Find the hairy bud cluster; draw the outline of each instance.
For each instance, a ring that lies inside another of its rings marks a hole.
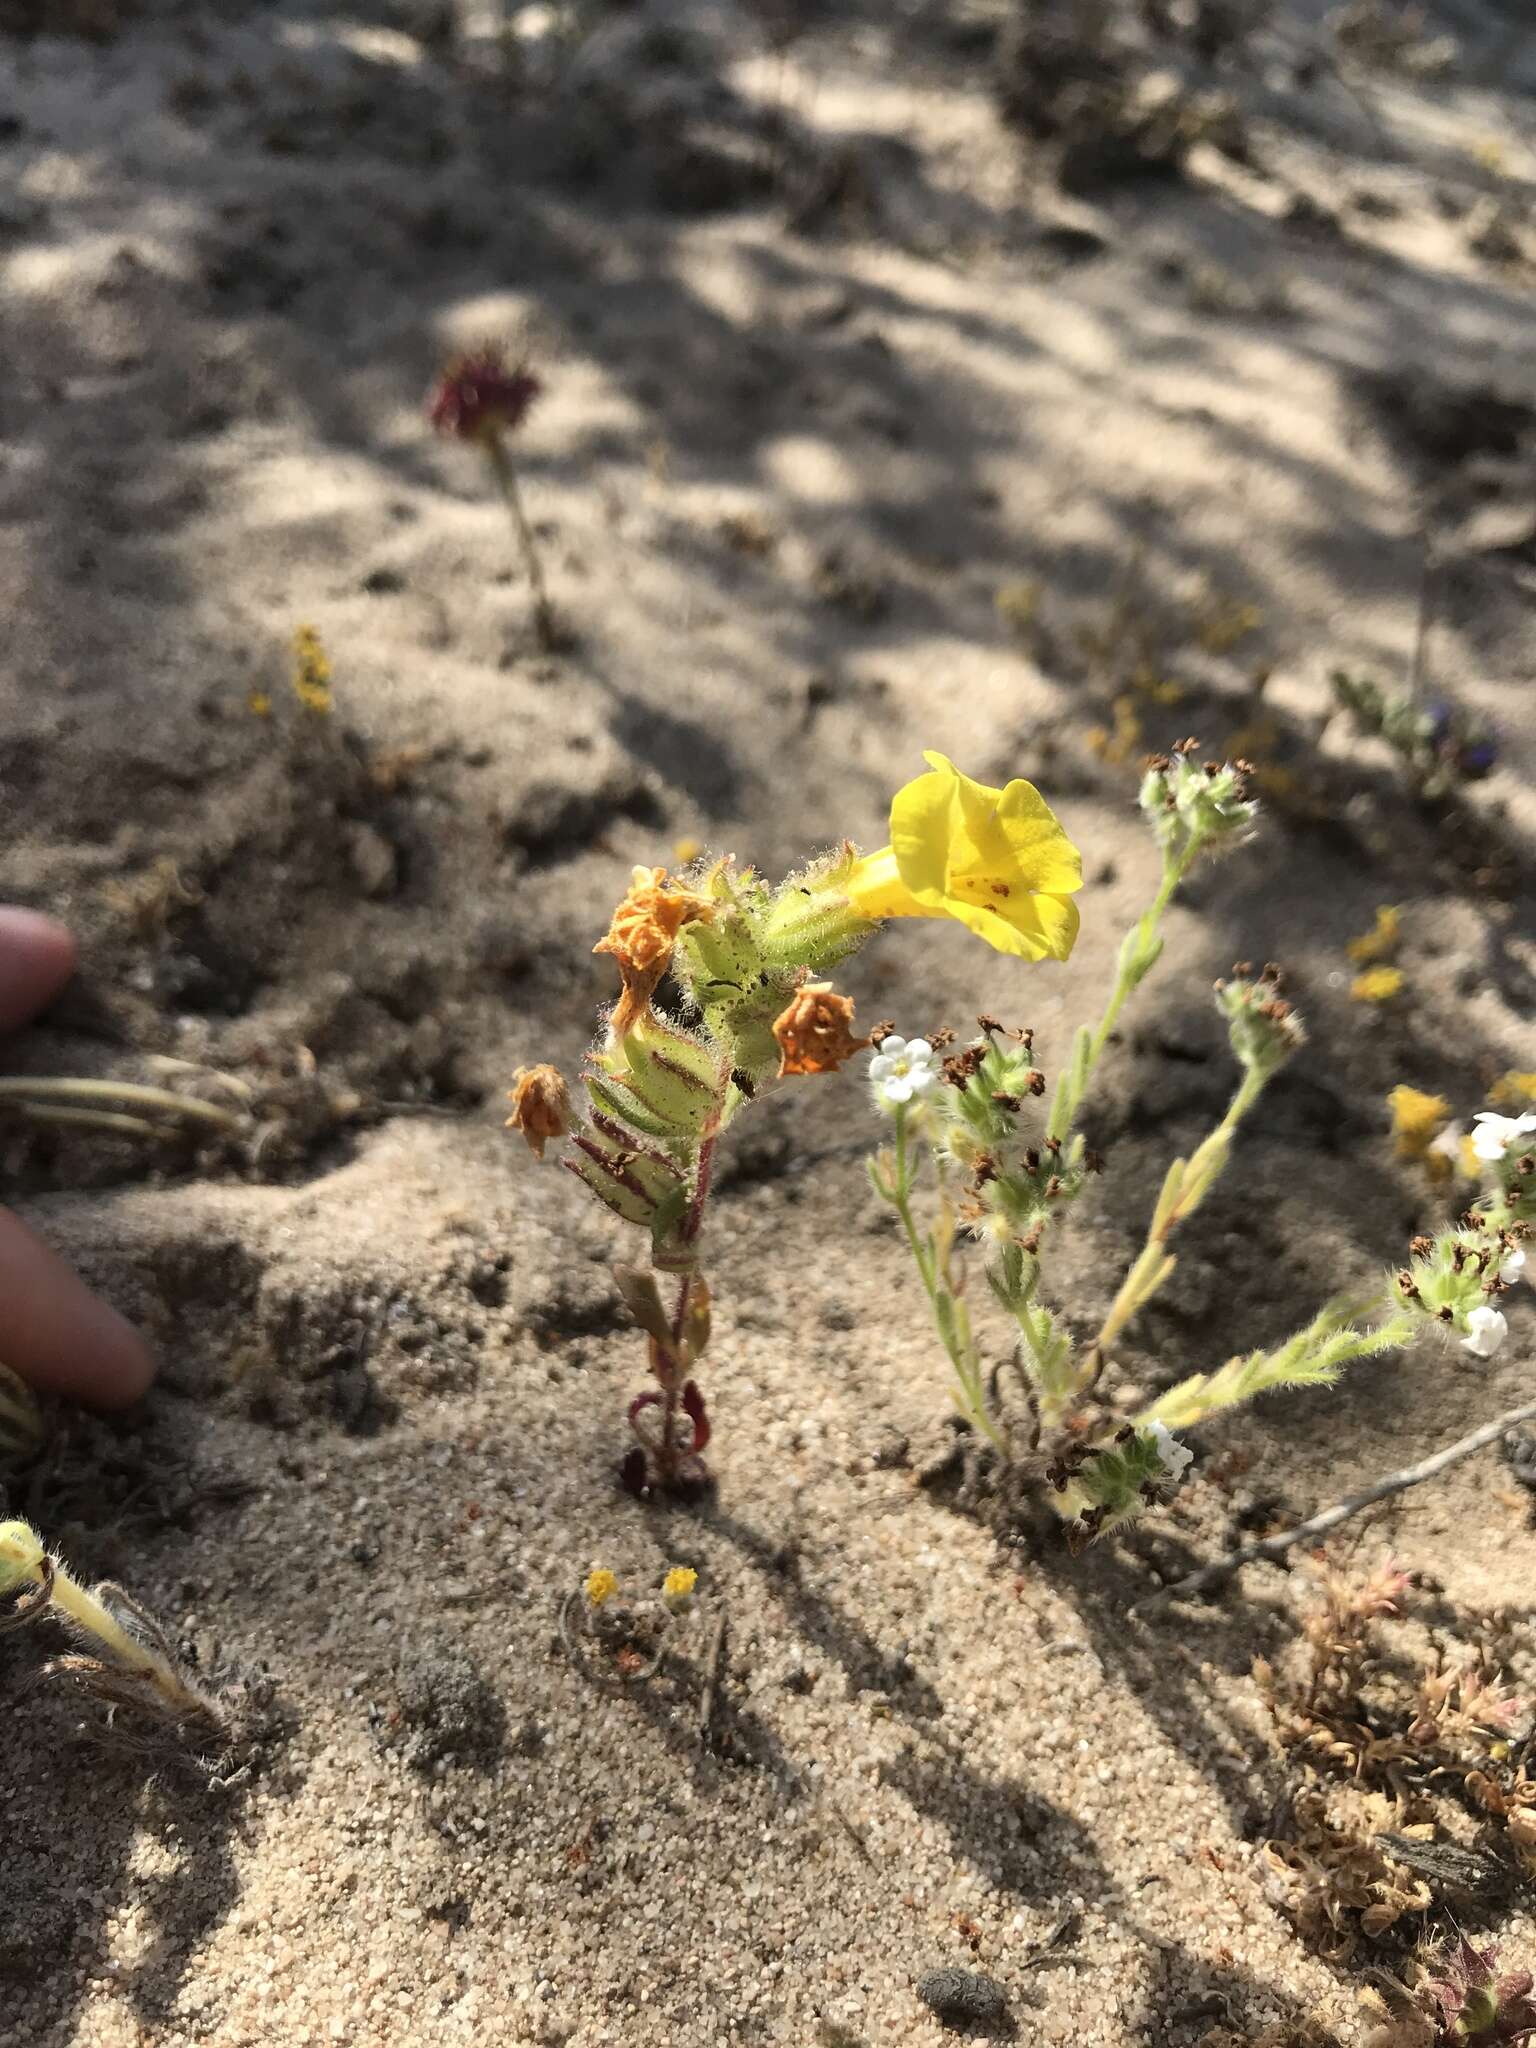
[[[1481,1227],[1479,1218],[1469,1217],[1462,1226],[1412,1240],[1409,1264],[1396,1274],[1394,1284],[1399,1298],[1413,1311],[1459,1333],[1463,1349],[1479,1359],[1493,1356],[1507,1335],[1507,1320],[1497,1304],[1525,1263],[1518,1228],[1494,1231]]]
[[[1215,984],[1217,1008],[1227,1020],[1232,1051],[1243,1068],[1266,1080],[1306,1043],[1305,1027],[1293,1006],[1281,993],[1282,977],[1279,969],[1270,963],[1254,978],[1246,964],[1239,964],[1231,981],[1219,981]]]
[[[1150,757],[1137,799],[1168,856],[1184,862],[1197,852],[1237,843],[1252,831],[1259,807],[1248,791],[1250,768],[1246,762],[1195,761],[1199,742],[1186,739],[1171,754]]]

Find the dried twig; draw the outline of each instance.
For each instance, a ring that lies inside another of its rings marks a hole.
[[[224,1108],[183,1093],[133,1083],[74,1077],[28,1076],[0,1076],[0,1106],[58,1121],[64,1108],[77,1109],[81,1118],[89,1108],[98,1118],[140,1111],[178,1118],[227,1134],[243,1131],[246,1120]]]
[[[710,1643],[705,1666],[705,1676],[699,1711],[699,1738],[706,1747],[711,1743],[720,1684],[724,1674],[729,1632],[729,1611],[723,1606]]]
[[[1536,1417],[1535,1399],[1509,1411],[1416,1464],[1390,1474],[1281,1535],[1261,1540],[1232,1552],[1184,1578],[1151,1601],[1142,1603],[1132,1611],[1142,1619],[1158,1612],[1174,1601],[1192,1597],[1226,1580],[1249,1562],[1281,1560],[1292,1547],[1323,1535],[1366,1508],[1432,1478],[1449,1467],[1496,1442],[1511,1428]]]

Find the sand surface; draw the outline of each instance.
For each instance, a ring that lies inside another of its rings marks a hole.
[[[1078,1559],[1012,1546],[916,1475],[945,1428],[945,1373],[901,1248],[870,1214],[860,1157],[873,1132],[857,1074],[777,1091],[735,1133],[713,1220],[712,1503],[638,1507],[611,1478],[643,1363],[608,1276],[622,1230],[501,1130],[511,1070],[536,1058],[575,1067],[613,982],[591,949],[631,868],[699,841],[775,872],[846,835],[878,845],[888,796],[938,746],[981,777],[1034,776],[1086,851],[1083,939],[1069,965],[1024,969],[937,925],[891,930],[849,975],[863,1014],[914,1032],[990,1010],[1031,1026],[1052,1072],[1156,878],[1132,797],[1139,754],[1184,732],[1254,752],[1285,798],[1259,844],[1199,879],[1169,921],[1167,955],[1107,1057],[1090,1127],[1110,1162],[1056,1269],[1073,1328],[1097,1326],[1169,1155],[1208,1129],[1231,1085],[1208,983],[1240,956],[1284,961],[1313,1038],[1243,1137],[1229,1203],[1196,1219],[1175,1281],[1123,1350],[1121,1382],[1151,1388],[1282,1332],[1395,1259],[1434,1205],[1389,1141],[1384,1094],[1405,1079],[1472,1109],[1532,1052],[1536,348],[1536,42],[1490,0],[1428,9],[1458,49],[1441,70],[1335,48],[1321,9],[1291,5],[1212,66],[1176,37],[1145,61],[1231,103],[1173,174],[1058,180],[994,104],[992,7],[614,8],[518,15],[520,77],[497,56],[493,15],[420,5],[25,6],[0,18],[105,26],[105,39],[0,32],[0,894],[69,917],[83,937],[82,976],[52,1019],[6,1049],[10,1070],[154,1078],[154,1055],[232,1072],[282,1109],[256,1158],[167,1159],[106,1139],[5,1133],[6,1194],[156,1339],[165,1370],[143,1414],[111,1427],[70,1418],[10,1495],[87,1571],[123,1577],[211,1664],[269,1676],[276,1695],[251,1773],[232,1787],[88,1741],[68,1694],[16,1692],[35,1650],[0,1644],[0,2044],[12,2048],[348,2043],[931,2044],[950,2036],[914,1987],[944,1963],[993,1977],[1021,2041],[1110,2044],[1361,2038],[1369,1943],[1330,1961],[1279,1909],[1259,1853],[1291,1786],[1250,1668],[1293,1643],[1305,1576],[1253,1567],[1224,1601],[1153,1625],[1125,1615],[1158,1582],[1531,1396],[1531,1310],[1489,1366],[1429,1347],[1204,1433],[1196,1476],[1169,1514]],[[1422,1573],[1448,1643],[1506,1608],[1524,1659],[1536,1557],[1531,1498],[1490,1454],[1350,1530],[1339,1553]],[[524,489],[572,645],[540,650],[500,509],[472,452],[431,438],[421,400],[445,349],[527,325],[547,388],[519,444]],[[1426,675],[1503,730],[1470,839],[1412,803],[1389,755],[1327,718],[1336,666],[1400,685],[1412,663],[1428,539],[1434,565]],[[559,1604],[597,1563],[641,1589],[681,1562],[701,1577],[673,1667],[624,1698],[589,1684],[560,1647]],[[1345,943],[1401,904],[1407,992],[1385,1010],[1351,1003]],[[288,697],[291,634],[313,623],[334,661],[335,718],[306,727]],[[699,1738],[700,1697],[720,1616],[730,1619],[712,1742]],[[1528,1900],[1486,1922],[1536,1961]]]

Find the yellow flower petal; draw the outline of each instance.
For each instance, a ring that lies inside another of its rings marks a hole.
[[[1068,956],[1078,932],[1078,913],[1066,898],[1081,886],[1081,858],[1040,793],[1020,778],[998,791],[964,776],[941,754],[928,752],[929,773],[912,780],[892,799],[890,847],[856,862],[842,885],[861,914],[872,919],[907,916],[953,917],[998,950],[1028,959]]]

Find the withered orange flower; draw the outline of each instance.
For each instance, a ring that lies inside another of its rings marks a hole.
[[[802,984],[771,1028],[781,1052],[780,1078],[790,1075],[812,1075],[833,1072],[871,1041],[853,1036],[854,1002],[833,989],[830,983],[813,981]]]
[[[530,1067],[519,1067],[514,1074],[514,1087],[508,1092],[514,1108],[506,1123],[507,1128],[520,1130],[534,1156],[542,1160],[547,1141],[565,1136],[570,1127],[570,1102],[567,1084],[558,1069],[547,1063]]]
[[[613,1035],[621,1037],[639,1022],[670,963],[678,931],[688,923],[712,919],[716,907],[711,899],[688,889],[669,887],[666,869],[635,866],[628,891],[614,911],[607,934],[593,948],[594,953],[609,953],[617,960],[624,988],[610,1018]]]

